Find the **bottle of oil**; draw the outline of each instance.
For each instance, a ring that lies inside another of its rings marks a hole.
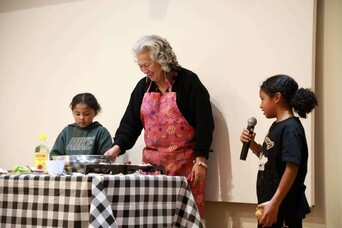
[[[35,170],[44,172],[45,170],[46,172],[46,160],[50,159],[49,158],[49,148],[46,142],[46,134],[40,134],[39,138],[39,142],[35,149],[35,164],[34,166]]]

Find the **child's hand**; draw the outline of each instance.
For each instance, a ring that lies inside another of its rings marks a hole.
[[[276,207],[269,201],[266,202],[261,204],[260,203],[257,207],[257,210],[262,210],[263,212],[261,218],[258,218],[258,222],[263,226],[261,227],[269,227],[273,225],[273,224],[277,222],[278,207]]]
[[[250,141],[254,141],[255,135],[255,133],[252,134],[252,136],[246,128],[244,128],[242,132],[240,137],[240,141],[243,143],[246,143]]]

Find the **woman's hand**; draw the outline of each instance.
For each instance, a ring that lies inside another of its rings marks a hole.
[[[112,162],[115,162],[116,158],[117,158],[121,151],[120,147],[118,145],[114,145],[113,147],[105,152],[104,155],[109,156],[111,158]]]
[[[193,181],[194,185],[196,185],[205,181],[207,171],[205,167],[196,163],[193,166],[192,170],[190,174],[190,181]],[[196,160],[197,162],[198,160],[206,164],[206,159],[203,157],[197,157]]]

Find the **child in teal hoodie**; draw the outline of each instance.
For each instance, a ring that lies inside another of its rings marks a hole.
[[[97,121],[93,122],[94,117],[101,111],[101,107],[92,93],[82,93],[75,96],[70,104],[75,123],[67,125],[58,136],[51,151],[50,156],[61,155],[103,155],[106,151],[112,147],[112,138],[108,130]]]

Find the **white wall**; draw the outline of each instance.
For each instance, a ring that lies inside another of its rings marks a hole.
[[[127,95],[141,75],[132,59],[130,51],[131,45],[142,34],[152,33],[155,28],[161,26],[156,23],[148,24],[122,16],[126,20],[108,22],[105,18],[113,17],[113,8],[116,15],[128,10],[115,5],[116,1],[95,1],[85,0],[45,1],[33,0],[19,1],[0,0],[0,96],[2,127],[0,134],[0,148],[2,157],[0,167],[8,168],[17,164],[27,164],[33,161],[33,147],[40,132],[48,133],[48,142],[52,145],[55,137],[66,124],[73,121],[68,105],[73,95],[85,91],[94,92],[104,109],[98,120],[110,129],[113,135],[128,99]],[[338,194],[342,189],[342,179],[337,174],[341,173],[341,154],[337,153],[341,146],[339,142],[341,134],[336,126],[341,126],[341,101],[332,98],[342,97],[337,85],[341,85],[341,65],[337,61],[341,57],[341,14],[341,3],[337,0],[318,1],[318,31],[316,88],[320,104],[316,112],[316,129],[315,138],[316,158],[315,168],[316,206],[305,221],[305,227],[338,227],[342,226],[341,199]],[[254,210],[256,205],[248,204],[207,202],[205,213],[207,227],[255,227]],[[197,54],[210,49],[210,45],[204,47],[195,43],[180,43],[177,37],[183,38],[191,35],[185,32],[174,36],[168,33],[169,28],[165,27],[165,33],[159,34],[168,38],[176,50],[196,50],[196,58],[191,58],[192,52],[184,51],[179,57],[181,64],[207,73],[210,68],[207,61],[201,61],[202,55]],[[172,5],[170,1],[150,0],[148,6],[140,1],[131,1],[131,7],[136,7],[142,12],[148,13],[151,19],[155,22],[167,15],[166,8]],[[206,6],[196,1],[189,7],[183,7],[180,13],[183,17],[194,10]],[[218,49],[208,60],[225,58],[225,53],[220,53]],[[199,34],[204,33],[208,36],[208,32],[198,23],[196,30]],[[110,8],[104,7],[109,2],[115,6]],[[130,30],[131,26],[137,26],[141,29]],[[101,14],[95,13],[98,8],[103,9]],[[188,22],[178,21],[176,17],[174,21],[180,24]],[[243,121],[241,125],[245,126],[246,118],[242,117]],[[123,86],[120,81],[128,77]],[[197,61],[201,66],[193,67]],[[113,77],[120,78],[113,82]],[[212,44],[219,45],[220,41]],[[216,89],[209,86],[209,90]],[[237,136],[230,135],[231,139]],[[215,72],[221,74],[216,68]],[[210,85],[209,81],[203,82]],[[208,25],[214,25],[208,21]],[[172,27],[176,30],[181,28]]]
[[[166,37],[174,48],[181,65],[196,72],[210,92],[216,127],[212,146],[214,151],[208,162],[208,185],[217,187],[208,189],[206,199],[214,201],[256,203],[256,195],[250,193],[255,187],[257,168],[257,158],[250,155],[246,161],[239,160],[241,145],[239,138],[241,131],[250,116],[254,116],[258,119],[257,130],[257,139],[261,142],[269,127],[271,121],[265,119],[259,108],[259,85],[265,78],[275,74],[282,73],[293,75],[302,87],[312,87],[313,70],[314,14],[314,0],[291,1],[265,0],[261,2],[249,1],[227,1],[223,0],[205,1],[163,1],[143,0],[139,1],[105,0],[100,1],[89,0],[67,2],[63,4],[44,4],[40,2],[28,8],[3,12],[0,16],[0,27],[4,32],[0,39],[2,47],[2,59],[0,63],[2,104],[4,110],[12,110],[0,113],[2,119],[16,120],[16,125],[11,121],[6,121],[3,126],[6,133],[0,140],[0,149],[11,157],[14,143],[16,139],[12,134],[28,139],[16,146],[16,151],[24,151],[19,159],[12,159],[8,165],[31,163],[33,146],[40,132],[46,133],[51,146],[61,128],[72,121],[68,105],[71,99],[76,93],[88,91],[93,93],[99,100],[104,109],[98,120],[114,134],[127,104],[130,93],[138,80],[143,76],[134,62],[131,50],[133,43],[143,35],[153,33]],[[125,159],[140,163],[143,144],[141,138],[134,148],[126,154]],[[311,144],[311,115],[307,120],[303,120],[309,145]],[[309,202],[313,204],[312,191],[311,172],[309,172],[306,184]],[[313,162],[309,162],[309,171]]]
[[[316,54],[316,93],[318,97],[319,105],[316,110],[315,115],[315,172],[315,206],[304,221],[304,228],[335,228],[342,227],[342,172],[341,133],[340,128],[342,125],[341,119],[342,113],[342,91],[340,87],[342,84],[342,66],[341,62],[342,56],[342,1],[338,0],[319,0],[317,3],[317,31]],[[208,227],[229,228],[252,228],[256,227],[254,223],[254,219],[251,215],[255,209],[255,205],[228,203],[207,202],[204,216],[206,220]]]

